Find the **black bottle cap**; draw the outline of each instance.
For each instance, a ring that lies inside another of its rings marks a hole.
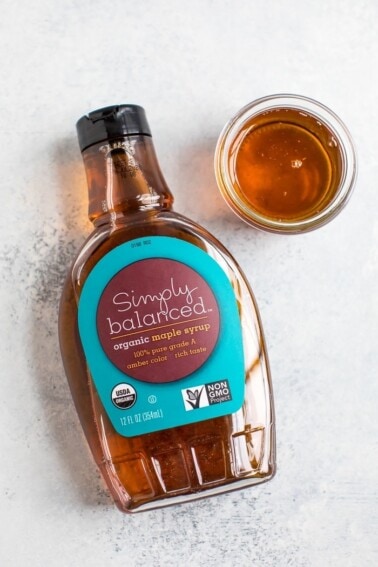
[[[151,132],[146,117],[144,109],[141,106],[128,104],[105,107],[94,111],[80,118],[76,125],[78,136],[80,150],[83,151],[90,146],[108,140],[112,140],[132,135],[144,135],[151,136]]]

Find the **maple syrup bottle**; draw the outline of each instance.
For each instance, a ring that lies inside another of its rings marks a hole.
[[[89,188],[89,215],[95,228],[80,251],[66,280],[61,301],[59,326],[62,357],[78,415],[94,458],[118,507],[125,512],[145,510],[252,485],[272,478],[275,470],[275,436],[272,391],[265,345],[260,321],[253,295],[239,267],[224,247],[204,229],[172,210],[173,198],[160,171],[144,109],[135,105],[118,105],[97,110],[79,119],[77,127]]]

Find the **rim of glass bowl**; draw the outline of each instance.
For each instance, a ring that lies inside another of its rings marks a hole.
[[[341,211],[348,201],[351,195],[355,184],[357,172],[357,161],[355,149],[350,133],[341,119],[329,108],[313,99],[304,96],[291,94],[277,94],[260,98],[244,106],[225,126],[219,136],[215,151],[214,165],[217,184],[224,199],[231,209],[244,221],[254,227],[267,231],[288,234],[296,234],[313,230],[329,222]],[[228,155],[230,147],[242,130],[245,124],[257,115],[275,108],[290,108],[308,113],[328,127],[334,136],[340,148],[342,161],[342,169],[339,189],[329,204],[321,211],[310,217],[298,220],[283,220],[273,219],[260,214],[252,209],[237,195],[230,176]]]

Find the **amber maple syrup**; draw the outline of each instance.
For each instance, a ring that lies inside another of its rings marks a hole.
[[[273,109],[256,116],[247,121],[229,153],[231,175],[233,179],[234,189],[241,199],[258,214],[275,219],[302,219],[315,214],[325,208],[333,199],[339,186],[342,168],[342,160],[339,147],[331,130],[313,116],[295,109]]]
[[[204,229],[173,211],[173,198],[160,171],[144,109],[134,105],[117,105],[92,112],[78,121],[78,131],[89,187],[89,215],[95,228],[77,256],[64,286],[60,309],[60,344],[66,372],[81,423],[96,462],[116,503],[122,511],[131,512],[163,506],[260,483],[271,478],[275,471],[275,434],[273,402],[269,368],[260,320],[253,296],[244,276],[228,252]]]
[[[355,184],[357,169],[355,149],[350,134],[345,125],[333,111],[311,98],[292,94],[277,94],[258,99],[241,108],[227,123],[220,134],[215,151],[215,173],[220,192],[231,209],[250,226],[271,232],[283,234],[298,234],[311,231],[324,225],[338,215],[350,198]]]

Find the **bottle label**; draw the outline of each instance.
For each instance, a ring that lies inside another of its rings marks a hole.
[[[119,434],[129,437],[232,414],[241,408],[244,398],[244,357],[239,314],[233,289],[225,273],[211,256],[196,246],[178,238],[155,236],[129,241],[112,250],[99,261],[88,276],[80,296],[78,316],[79,331],[90,372],[102,403],[112,424]]]

